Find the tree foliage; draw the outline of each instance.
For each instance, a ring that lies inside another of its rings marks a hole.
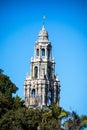
[[[12,109],[13,102],[13,98],[12,95],[15,94],[18,89],[16,86],[10,79],[7,75],[4,75],[2,70],[0,68],[0,117],[6,112],[11,109]]]
[[[66,129],[71,130],[83,130],[81,129],[87,128],[87,116],[81,116],[77,115],[77,113],[73,111],[69,116],[69,119],[65,121],[67,122],[64,122],[64,125]]]
[[[37,126],[40,124],[38,124],[39,122],[37,121],[40,121],[40,116],[41,116],[39,111],[35,110],[29,110],[26,108],[20,108],[16,110],[10,110],[4,115],[0,121],[0,128],[1,128],[0,130],[36,130]]]
[[[1,68],[0,70],[0,130],[81,130],[85,128],[87,128],[87,116],[85,115],[80,116],[78,115],[74,112],[71,113],[63,109],[63,108],[59,106],[58,101],[56,104],[52,104],[52,106],[48,107],[42,107],[42,109],[30,109],[25,107],[24,104],[24,102],[17,94],[14,98],[13,94],[15,94],[18,89],[16,86],[10,79],[7,75],[3,74],[3,70]],[[63,122],[62,124],[62,119],[67,119]]]

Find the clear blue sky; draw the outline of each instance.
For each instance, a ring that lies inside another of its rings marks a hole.
[[[29,74],[30,70],[30,58],[33,57],[33,52],[36,39],[37,41],[38,34],[42,26],[43,21],[42,18],[43,15],[46,15],[45,27],[49,34],[49,38],[52,43],[53,49],[53,57],[55,58],[56,64],[55,74],[58,74],[61,84],[61,98],[60,102],[61,106],[70,111],[74,110],[79,114],[87,114],[87,1],[85,0],[0,0],[0,66],[4,71],[4,73],[8,75],[13,82],[19,87],[19,89],[17,93],[20,97],[24,98],[23,85],[26,75],[27,71]]]

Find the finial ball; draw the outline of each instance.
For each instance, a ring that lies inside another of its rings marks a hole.
[[[46,16],[44,14],[43,19],[46,19]]]

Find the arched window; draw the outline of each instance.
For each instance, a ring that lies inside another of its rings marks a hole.
[[[45,49],[42,49],[42,56],[45,56]]]
[[[35,97],[35,89],[33,89],[32,92],[32,97]]]
[[[36,54],[38,57],[39,55],[39,49],[37,49]]]
[[[34,69],[34,77],[37,78],[38,78],[38,69],[37,65]]]

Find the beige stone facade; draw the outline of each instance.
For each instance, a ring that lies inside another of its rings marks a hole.
[[[30,65],[30,75],[28,75],[26,76],[26,80],[24,82],[24,92],[25,102],[26,106],[31,107],[35,107],[39,106],[41,107],[45,105],[48,106],[53,103],[59,102],[60,92],[60,84],[59,80],[57,76],[55,76],[55,62],[53,58],[52,57],[52,47],[51,43],[48,38],[48,34],[44,26],[43,26],[40,32],[39,33],[38,38],[35,44],[34,51],[34,56],[35,57],[31,58]]]

